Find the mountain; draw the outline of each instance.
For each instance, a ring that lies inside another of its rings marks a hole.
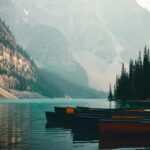
[[[17,45],[14,37],[9,29],[9,27],[5,25],[5,23],[4,22],[0,20],[0,83],[1,87],[5,88],[6,89],[10,89],[25,90],[30,91],[34,90],[34,84],[36,83],[37,79],[37,77],[35,73],[36,68],[33,62],[28,55],[22,48]]]
[[[57,35],[61,38],[60,43],[64,42],[62,50],[65,48],[66,53],[62,53],[61,57],[65,59],[65,54],[69,52],[69,56],[73,62],[70,62],[70,60],[66,59],[58,64],[59,56],[59,51],[55,57],[56,61],[53,61],[53,65],[62,69],[61,74],[62,76],[63,69],[68,69],[68,62],[75,64],[81,69],[76,68],[76,73],[82,70],[81,77],[85,80],[83,84],[88,80],[90,87],[107,90],[110,82],[115,80],[115,75],[119,73],[121,68],[120,62],[128,62],[129,57],[136,58],[137,56],[138,50],[143,48],[144,45],[150,46],[149,42],[150,36],[150,13],[145,9],[139,6],[136,0],[95,0],[91,1],[87,0],[60,0],[39,0],[38,3],[34,0],[28,0],[24,1],[16,0],[8,0],[0,2],[3,9],[0,9],[0,16],[7,21],[14,34],[21,45],[26,48],[31,47],[27,44],[32,43],[33,47],[33,49],[27,49],[28,53],[32,53],[33,58],[36,53],[36,39],[44,41],[42,33],[41,26],[46,26],[46,31],[49,26],[49,31],[47,32],[47,36],[54,33],[55,29]],[[40,52],[45,51],[45,63],[49,66],[48,60],[53,60],[53,55],[49,55],[53,46],[55,45],[43,48]],[[34,28],[38,28],[38,35],[33,42],[31,42],[29,37],[32,36],[32,32],[35,33]],[[69,74],[70,81],[72,81],[72,72],[70,68],[68,73],[63,74],[67,79]],[[78,84],[82,81],[78,77],[74,82]],[[44,45],[49,45],[49,41],[45,40],[46,44]],[[31,27],[30,34],[26,33]],[[37,55],[37,60],[42,64],[39,60]],[[58,76],[61,72],[57,72]],[[59,49],[59,47],[56,43],[57,48]],[[46,54],[47,49],[49,50]]]
[[[101,92],[94,89],[90,88],[83,82],[79,85],[72,82],[61,75],[55,72],[53,66],[53,61],[47,61],[47,64],[49,64],[49,69],[44,67],[45,62],[40,66],[44,68],[38,68],[34,62],[27,53],[27,52],[23,50],[20,46],[18,46],[15,39],[8,26],[4,22],[0,20],[0,84],[1,86],[0,91],[0,95],[5,95],[5,97],[10,98],[14,96],[10,94],[9,95],[8,91],[21,98],[44,98],[40,96],[43,95],[52,98],[57,97],[61,97],[84,98],[102,98],[107,96],[107,93]],[[38,50],[42,49],[43,46],[45,46],[44,41],[42,41],[36,46],[37,54],[36,58],[39,57],[39,62],[35,62],[42,64],[40,61],[42,61],[41,57],[40,52],[38,54]],[[72,69],[76,68],[81,69],[75,62],[72,62]],[[63,46],[64,40],[63,38],[60,38],[61,47]],[[32,41],[27,48],[32,49]],[[57,44],[53,40],[49,42],[56,45]],[[54,35],[60,34],[59,32],[57,33],[54,29]],[[36,36],[36,32],[32,37]],[[58,44],[59,39],[56,39]],[[69,56],[68,59],[72,59]],[[60,62],[63,60],[57,60]],[[60,70],[62,68],[56,68]],[[75,80],[78,79],[74,77]],[[47,46],[51,46],[51,44]],[[60,57],[59,59],[61,59],[61,55]],[[85,81],[85,79],[82,80]],[[65,43],[64,46],[65,48]],[[65,71],[68,69],[64,70]]]
[[[53,70],[56,74],[63,76],[66,79],[77,84],[87,86],[88,84],[88,79],[86,71],[83,68],[73,57],[73,55],[71,51],[68,47],[68,40],[60,30],[52,26],[47,25],[42,23],[35,25],[28,23],[28,19],[26,18],[29,12],[25,9],[21,10],[19,6],[14,3],[10,0],[7,0],[7,2],[1,1],[0,0],[0,4],[2,7],[0,18],[1,16],[9,25],[19,44],[23,46],[35,61],[38,67],[43,67],[43,66],[49,70]],[[8,10],[9,8],[9,12],[8,14]]]
[[[37,86],[38,90],[39,88],[39,93],[48,97],[57,98],[83,98],[81,99],[85,98],[89,99],[94,98],[106,98],[108,94],[108,93],[100,91],[98,91],[94,89],[90,88],[87,86],[80,85],[76,84],[73,82],[69,81],[61,76],[51,71],[49,71],[46,69],[40,69],[38,73],[39,77],[38,83]]]
[[[28,40],[24,40],[24,38],[22,38],[20,43],[23,43],[25,48],[28,52],[33,58],[38,66],[42,68],[44,67],[45,69],[50,70],[68,80],[75,83],[86,86],[88,85],[88,80],[87,75],[85,71],[81,66],[80,64],[75,61],[72,55],[71,51],[69,51],[68,46],[67,40],[65,37],[58,29],[44,25],[40,25],[32,27],[28,28],[28,32],[26,32],[26,37],[24,37]]]

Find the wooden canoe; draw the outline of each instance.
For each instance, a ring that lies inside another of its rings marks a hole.
[[[142,111],[129,111],[119,110],[105,109],[91,108],[88,112],[86,107],[79,107],[75,108],[71,107],[55,107],[55,112],[46,112],[46,115],[47,121],[51,121],[53,120],[65,122],[71,123],[72,122],[75,124],[84,126],[85,124],[90,126],[92,125],[97,126],[99,121],[99,120],[106,119],[136,119],[149,118],[150,116],[150,112]]]
[[[99,125],[100,136],[101,135],[108,137],[111,137],[119,135],[119,136],[122,135],[120,136],[127,135],[132,135],[136,134],[137,136],[137,134],[142,135],[149,135],[150,133],[150,120],[141,119],[129,120],[117,120],[113,119],[115,120],[100,120]]]
[[[140,110],[130,109],[105,109],[91,108],[81,107],[77,107],[77,109],[75,111],[75,116],[82,117],[94,117],[114,119],[129,119],[150,118],[150,111],[141,110],[140,108]]]
[[[112,109],[98,108],[82,107],[77,106],[77,108],[71,107],[54,107],[56,113],[65,114],[65,113],[70,114],[79,114],[83,113],[89,115],[89,114],[92,115],[92,114],[95,115],[111,114],[116,115],[114,114],[119,115],[121,112],[121,115],[134,114],[132,115],[139,113],[137,114],[147,115],[145,114],[150,114],[150,111],[146,111],[143,109]]]
[[[52,122],[65,123],[70,123],[68,124],[72,123],[74,115],[75,114],[65,114],[67,113],[63,114],[62,114],[54,112],[45,112],[46,118],[48,122]]]
[[[144,136],[136,134],[134,136],[130,136],[130,133],[129,135],[123,136],[124,135],[120,136],[115,136],[107,138],[103,138],[103,135],[100,135],[99,146],[100,149],[115,149],[124,148],[128,149],[126,148],[130,148],[134,149],[132,148],[143,149],[144,147],[147,148],[145,147],[150,147],[150,135]]]
[[[92,122],[95,123],[99,121],[97,120],[106,119],[130,119],[128,120],[137,119],[149,119],[150,117],[150,113],[149,111],[135,110],[121,110],[117,109],[119,110],[111,109],[101,109],[95,108],[97,109],[92,109],[88,110],[88,108],[84,107],[78,107],[75,111],[75,120],[81,124],[81,123],[85,124],[83,123],[89,123],[87,122],[92,123]]]
[[[118,109],[113,108],[115,109],[103,108],[97,108],[87,107],[83,107],[77,106],[77,110],[79,111],[86,112],[93,112],[91,111],[97,112],[101,111],[108,112],[114,112],[119,111],[117,112],[124,111],[131,112],[129,111],[134,112],[134,111],[137,112],[142,112],[146,110],[140,108],[138,109],[139,108],[135,109],[120,109],[116,108]]]
[[[134,119],[135,117],[133,116],[137,116],[137,118],[141,117],[142,119],[144,115],[144,118],[149,118],[150,114],[150,111],[145,110],[147,111],[143,110],[145,109],[111,109],[95,108],[81,107],[77,107],[75,110],[75,114],[78,115],[82,115],[86,116],[86,115],[90,116],[88,115],[93,116],[91,115],[96,116],[112,116],[112,118],[114,118],[118,116],[118,118],[121,118],[121,116],[125,116],[122,118],[126,118],[126,116],[129,118],[128,116],[131,116],[132,119],[132,115]]]
[[[59,119],[59,121],[55,119],[56,120],[47,121],[45,127],[45,128],[50,129],[51,128],[55,128],[68,129],[72,129],[72,124],[71,123],[67,123],[64,121],[60,121]]]
[[[59,114],[67,114],[65,113],[70,114],[74,114],[75,112],[75,108],[73,107],[54,107],[55,112]]]

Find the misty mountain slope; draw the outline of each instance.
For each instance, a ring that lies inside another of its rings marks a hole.
[[[107,3],[107,2],[103,0],[103,7],[100,8],[102,13],[103,14],[101,14],[104,18],[105,16],[106,24],[113,34],[117,39],[124,49],[122,52],[121,56],[126,60],[130,59],[128,57],[129,55],[133,55],[133,57],[136,57],[136,54],[135,54],[139,49],[143,49],[144,45],[149,45],[150,39],[149,40],[150,36],[149,34],[150,32],[150,27],[149,29],[150,23],[150,15],[149,11],[140,7],[135,0],[130,0],[122,1],[110,0],[113,2],[111,3]],[[112,9],[103,9],[107,7]]]
[[[24,45],[25,49],[29,51],[28,52],[33,58],[38,66],[46,68],[60,75],[70,81],[73,82],[77,83],[81,85],[88,85],[88,81],[86,72],[84,70],[80,65],[80,64],[75,61],[72,55],[71,51],[69,51],[68,46],[67,40],[61,32],[57,29],[44,25],[40,25],[29,29],[29,31],[27,35],[22,39],[26,38],[25,42],[20,40]]]
[[[54,73],[55,72],[47,71],[47,69],[39,69],[38,73],[39,77],[38,83],[37,86],[39,90],[39,93],[46,96],[51,97],[55,97],[59,98],[60,97],[65,98],[63,97],[80,98],[107,98],[107,93],[101,91],[97,91],[94,89],[90,88],[86,86],[81,86],[72,82],[69,81]]]
[[[64,78],[61,74],[57,75],[53,70],[51,71],[46,71],[51,69],[47,69],[49,68],[44,69],[38,68],[30,57],[21,47],[17,45],[15,38],[11,32],[8,26],[4,22],[0,20],[0,87],[1,87],[11,92],[20,97],[25,96],[25,98],[34,98],[41,97],[38,93],[51,98],[58,97],[65,97],[67,96],[75,98],[103,98],[107,96],[107,93],[106,93],[89,88],[86,84],[84,86],[82,83],[79,85],[72,82],[68,79]],[[57,33],[54,29],[54,32],[50,32],[53,38],[54,38],[54,34],[57,38],[57,42],[58,40]],[[62,51],[62,46],[64,42],[61,38],[60,42],[62,41],[61,45],[61,49]],[[42,58],[42,53],[41,56],[39,53],[39,61],[40,59],[40,55]],[[32,44],[27,44],[32,47]],[[8,97],[7,93],[3,95],[7,95],[5,96]],[[37,34],[33,34],[34,37]],[[45,44],[41,42],[43,46]],[[73,80],[76,80],[75,76]],[[73,66],[71,66],[72,68],[71,69],[73,70]],[[56,45],[54,42],[52,44]],[[37,49],[38,51],[38,47],[36,47]],[[58,34],[60,34],[59,31]],[[3,90],[0,91],[3,92]],[[41,46],[40,49],[42,48]],[[52,52],[47,52],[50,53]],[[65,53],[68,54],[70,53]]]
[[[120,68],[120,63],[124,61],[128,62],[129,57],[135,58],[138,50],[143,49],[145,44],[149,47],[150,31],[150,14],[147,10],[142,8],[137,4],[136,0],[95,0],[91,1],[87,0],[60,0],[40,0],[36,4],[36,0],[24,1],[16,0],[15,3],[11,0],[12,4],[2,9],[0,14],[4,19],[8,19],[12,29],[19,40],[24,37],[29,26],[35,27],[35,26],[43,24],[54,28],[58,30],[62,33],[66,40],[67,44],[67,48],[72,54],[74,61],[78,62],[83,69],[87,72],[89,82],[91,87],[98,89],[103,89],[107,90],[107,88],[110,82],[115,80],[115,75],[119,72]],[[11,7],[10,12],[8,11],[8,7]],[[21,29],[24,25],[24,30],[22,31]],[[25,43],[22,40],[21,44]]]
[[[9,0],[10,4],[9,5],[5,3],[3,4],[5,4],[3,8],[5,9],[6,7],[6,11],[2,11],[1,15],[3,19],[7,20],[10,26],[10,27],[13,31],[16,38],[20,45],[22,45],[24,49],[26,49],[31,56],[36,62],[38,66],[43,67],[43,66],[48,68],[47,69],[53,70],[56,74],[59,74],[65,78],[72,82],[78,83],[80,85],[88,85],[88,78],[86,72],[81,66],[80,64],[75,61],[72,55],[70,50],[68,48],[68,44],[67,40],[63,34],[57,28],[45,25],[40,24],[34,25],[27,23],[27,10],[25,9],[20,9],[18,5],[14,5],[17,4],[10,1]],[[11,12],[12,13],[8,13],[8,8],[10,8],[9,12]],[[13,19],[12,17],[13,14]]]

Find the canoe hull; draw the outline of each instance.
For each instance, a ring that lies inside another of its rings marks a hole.
[[[46,116],[47,122],[51,122],[66,123],[72,123],[74,115],[72,114],[61,114],[53,112],[45,112]]]
[[[150,146],[150,123],[149,121],[145,122],[139,121],[118,121],[120,120],[103,121],[101,120],[99,123],[99,131],[100,139],[99,148],[102,149],[106,149],[125,148],[131,148],[146,147]]]
[[[119,121],[100,121],[99,123],[99,127],[100,135],[104,137],[122,136],[131,135],[129,136],[139,135],[144,136],[142,135],[146,136],[150,134],[150,122],[130,121],[121,121],[117,120]]]
[[[145,135],[142,136],[137,134],[130,136],[130,133],[129,135],[123,136],[124,135],[110,137],[108,138],[103,138],[103,136],[100,136],[99,147],[101,149],[111,149],[126,148],[137,148],[150,147],[150,135],[145,136]]]

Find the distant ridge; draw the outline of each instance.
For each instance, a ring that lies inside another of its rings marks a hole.
[[[63,70],[64,73],[68,72],[69,76],[71,74],[71,76],[75,79],[78,74],[81,81],[85,80],[84,81],[81,85],[75,84],[77,83],[70,81],[67,77],[67,80],[62,74],[58,74],[54,71],[50,71],[53,70],[51,66],[48,67],[50,68],[38,68],[34,62],[30,57],[26,51],[24,51],[24,49],[17,45],[17,44],[14,37],[9,29],[9,27],[4,22],[0,20],[0,84],[1,88],[5,89],[9,91],[17,91],[13,94],[20,95],[17,97],[22,98],[22,95],[27,95],[25,96],[29,98],[32,97],[32,93],[33,91],[33,96],[38,97],[42,97],[40,95],[42,95],[43,95],[50,98],[59,97],[63,97],[67,96],[73,98],[105,98],[107,97],[107,93],[93,89],[88,87],[88,82],[85,73],[80,70],[82,70],[79,65],[68,64],[71,68],[75,68],[73,70],[77,68],[78,72],[76,75],[76,71],[71,73],[70,74],[68,70]],[[6,98],[13,97],[14,96],[10,96],[8,92],[6,95],[6,91],[1,90],[1,92],[4,92],[4,96],[2,93],[2,97],[8,97]],[[84,74],[80,75],[81,71]],[[44,45],[41,43],[39,43],[39,45]],[[85,76],[84,77],[81,75],[85,74]],[[57,68],[58,71],[61,70]],[[37,48],[41,48],[40,46]],[[24,93],[26,90],[26,94]],[[35,93],[39,93],[39,95]]]

